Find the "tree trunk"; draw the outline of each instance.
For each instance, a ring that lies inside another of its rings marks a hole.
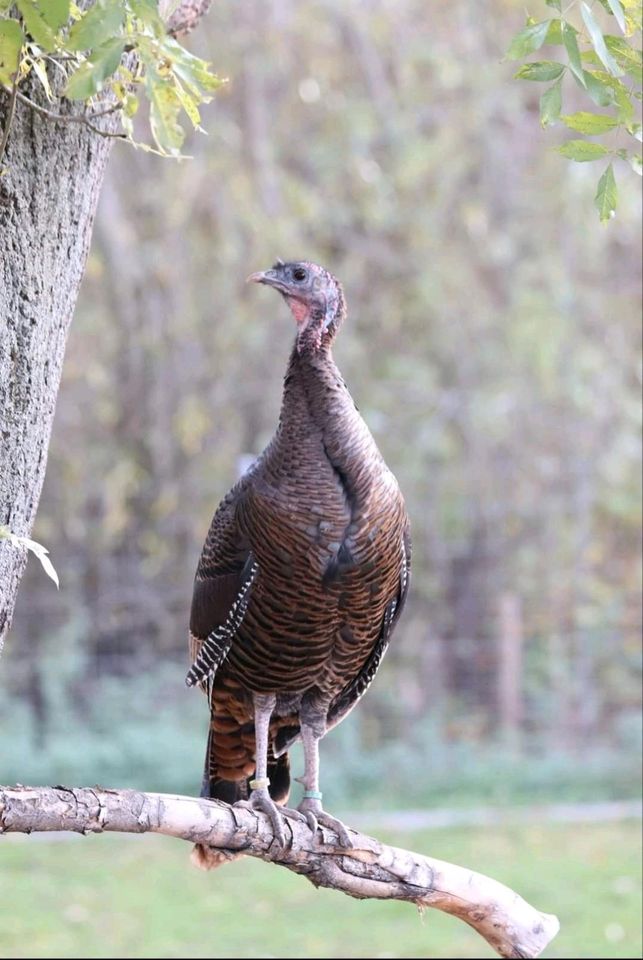
[[[33,524],[45,474],[48,446],[67,338],[88,251],[95,212],[111,144],[109,139],[100,137],[81,124],[53,122],[32,112],[30,108],[18,102],[3,162],[5,172],[0,181],[0,522],[17,535],[28,536]],[[11,622],[18,587],[26,564],[26,552],[4,539],[0,541],[0,650]],[[0,92],[0,125],[3,129],[7,120],[9,96]]]
[[[67,337],[88,252],[94,217],[112,140],[100,136],[81,123],[56,122],[39,115],[19,101],[11,122],[10,96],[0,88],[0,131],[11,123],[0,182],[0,523],[19,536],[28,536],[33,525],[44,479],[49,441]],[[27,559],[24,550],[0,538],[0,651],[11,623],[17,591]],[[191,31],[209,8],[211,0],[182,0],[168,19],[168,31],[173,37]],[[29,77],[19,88],[37,102],[43,91]],[[84,105],[63,100],[57,104],[57,113],[82,113]],[[102,120],[105,133],[119,126],[118,112]],[[169,13],[176,4],[163,0],[161,13]]]

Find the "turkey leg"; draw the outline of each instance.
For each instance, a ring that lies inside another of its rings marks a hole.
[[[329,815],[323,809],[322,802],[322,794],[319,789],[319,743],[320,735],[317,734],[313,725],[301,722],[301,735],[304,753],[304,759],[305,771],[303,777],[297,779],[304,787],[304,796],[297,808],[305,817],[310,828],[314,833],[320,824],[337,833],[341,847],[351,848],[353,845],[345,825],[339,820]]]
[[[283,807],[278,807],[269,794],[270,781],[267,775],[267,765],[270,719],[276,703],[276,694],[254,694],[253,699],[255,722],[255,777],[249,784],[252,792],[249,801],[237,801],[236,806],[262,811],[268,815],[273,828],[273,838],[272,849],[277,853],[284,851],[287,845],[284,827],[284,817],[289,816],[293,819],[301,819],[301,814]]]
[[[262,811],[268,815],[273,828],[273,846],[277,852],[286,848],[286,840],[282,815],[270,796],[268,788],[270,783],[267,773],[268,740],[270,719],[276,702],[276,695],[254,693],[253,698],[255,725],[255,778],[250,781],[251,795],[249,801],[239,801],[234,805]]]

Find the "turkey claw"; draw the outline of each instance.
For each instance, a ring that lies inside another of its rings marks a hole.
[[[315,833],[320,826],[326,827],[337,834],[340,846],[349,849],[353,847],[353,843],[345,826],[340,820],[326,813],[323,809],[320,800],[312,798],[304,798],[299,805],[297,809],[303,814],[311,830]]]
[[[286,836],[284,828],[284,813],[271,798],[267,789],[260,789],[252,792],[249,800],[239,800],[233,805],[239,808],[263,812],[268,816],[273,830],[273,839],[269,850],[276,854],[283,853],[287,845]]]
[[[302,814],[309,828],[314,835],[319,828],[319,823],[317,818],[315,814],[311,811],[307,811]]]
[[[336,833],[338,837],[340,846],[349,850],[354,846],[346,827],[340,820],[322,811],[316,815],[320,825],[324,826]]]
[[[277,809],[285,819],[289,819],[298,822],[308,822],[306,816],[297,809],[287,807],[278,805]]]

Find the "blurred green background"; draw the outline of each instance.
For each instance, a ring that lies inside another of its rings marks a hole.
[[[114,148],[68,350],[35,539],[48,546],[62,582],[59,594],[31,561],[2,664],[0,778],[5,782],[99,784],[195,793],[200,781],[207,717],[204,699],[184,687],[191,581],[210,515],[244,464],[268,442],[276,422],[293,321],[274,295],[244,285],[244,276],[280,257],[317,259],[343,280],[350,309],[335,358],[406,497],[413,526],[414,568],[410,600],[382,670],[359,709],[323,742],[321,781],[331,811],[355,810],[354,825],[368,828],[368,811],[629,799],[640,792],[640,289],[640,192],[632,174],[622,171],[618,219],[600,227],[593,205],[597,165],[567,163],[551,149],[564,135],[538,125],[538,85],[514,81],[503,51],[524,21],[523,3],[511,0],[220,1],[189,43],[231,81],[203,117],[209,135],[190,138],[192,160],[174,164],[132,149]],[[477,938],[459,923],[430,916],[423,927],[408,907],[342,902],[266,865],[244,861],[204,878],[190,870],[185,845],[99,838],[84,844],[3,844],[0,871],[10,870],[13,906],[0,928],[0,951],[12,956],[481,956]],[[463,863],[512,883],[542,909],[560,912],[564,932],[546,956],[633,956],[639,949],[635,865],[641,837],[636,823],[449,829],[397,838],[399,844]],[[247,898],[257,905],[255,931],[240,908]],[[265,933],[278,910],[285,940]],[[46,892],[49,913],[31,909],[38,890]]]

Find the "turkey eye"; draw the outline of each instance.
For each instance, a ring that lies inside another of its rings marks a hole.
[[[302,268],[297,268],[293,270],[293,280],[300,282],[305,280],[307,275],[305,270]]]

